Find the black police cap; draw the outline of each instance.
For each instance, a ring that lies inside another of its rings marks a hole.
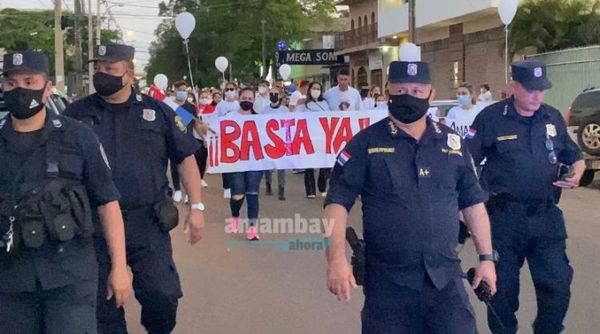
[[[44,73],[49,75],[49,61],[47,56],[43,53],[31,50],[24,50],[22,51],[16,51],[5,54],[3,58],[3,70],[2,74],[5,75],[10,72],[19,71]]]
[[[528,90],[537,90],[541,91],[546,90],[552,87],[552,83],[547,78],[546,64],[539,60],[527,60],[525,61],[517,62],[512,64],[512,76],[513,80],[518,82]]]
[[[419,61],[410,62],[404,61],[395,61],[390,64],[388,78],[391,83],[416,83],[429,84],[431,83],[431,79],[429,67],[427,63]]]
[[[132,61],[134,58],[135,49],[131,46],[118,44],[111,44],[107,45],[99,45],[95,47],[94,54],[94,58],[89,61],[107,61],[111,62],[124,61]]]

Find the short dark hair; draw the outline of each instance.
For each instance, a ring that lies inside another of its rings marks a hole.
[[[236,89],[237,87],[237,85],[233,82],[229,81],[231,82],[227,82],[225,85],[226,88],[228,85],[233,85]]]
[[[341,69],[339,70],[337,75],[342,75],[349,76],[350,74],[348,69],[342,68],[344,69]]]
[[[264,84],[268,86],[271,84],[266,80],[262,79],[264,80],[259,81],[258,85],[259,83],[259,85]]]
[[[488,92],[490,90],[490,86],[487,84],[482,84],[481,87],[485,88]]]
[[[255,96],[255,92],[252,88],[248,87],[244,87],[246,88],[242,88],[239,92],[239,96],[241,96],[245,91],[249,91],[251,92],[253,96]]]
[[[187,83],[185,81],[181,80],[174,83],[174,85],[175,88],[178,88],[185,85],[186,87],[187,85]]]

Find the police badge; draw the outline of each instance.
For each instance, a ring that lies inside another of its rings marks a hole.
[[[534,68],[534,76],[537,78],[542,77],[543,73],[543,71],[541,67],[538,67]]]
[[[143,119],[149,122],[151,122],[155,121],[156,117],[156,113],[155,110],[151,109],[143,109]]]
[[[416,64],[411,64],[413,63],[409,64],[408,63],[407,70],[407,74],[411,76],[416,76],[418,73],[418,65]]]
[[[546,133],[547,137],[555,137],[557,134],[556,128],[554,124],[546,124]]]
[[[460,150],[461,148],[461,139],[459,135],[451,133],[448,134],[447,143],[448,147],[452,149],[453,150]]]
[[[106,54],[106,46],[102,45],[99,45],[98,48],[98,55],[101,56],[105,56]]]
[[[14,53],[13,56],[13,65],[15,66],[19,66],[23,64],[23,55],[20,53]]]

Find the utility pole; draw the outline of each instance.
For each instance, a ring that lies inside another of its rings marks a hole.
[[[54,0],[54,17],[55,49],[55,85],[58,91],[65,94],[64,71],[64,56],[63,37],[61,24],[62,10],[62,0]]]
[[[416,25],[415,8],[415,4],[416,0],[408,0],[409,6],[409,42],[414,43],[412,44],[417,44],[416,37]]]
[[[79,98],[82,94],[82,84],[81,75],[83,67],[81,39],[81,32],[80,28],[81,18],[81,4],[80,0],[74,0],[74,13],[75,11],[74,20],[74,24],[75,46],[76,50],[75,51],[76,56],[75,57],[76,80],[75,81],[76,83],[75,92]]]
[[[101,28],[102,22],[101,11],[100,13],[101,7],[100,0],[97,0],[97,9],[96,13],[97,17],[96,35],[96,45],[101,45]]]
[[[93,50],[94,46],[93,39],[93,16],[91,0],[88,0],[88,94],[93,94],[95,91],[93,84],[93,79],[92,81],[94,71],[92,62],[89,62],[93,57]]]
[[[266,21],[264,18],[261,20],[262,30],[262,68],[261,79],[265,79],[268,73],[267,68],[266,59],[266,55],[265,34],[265,27]]]

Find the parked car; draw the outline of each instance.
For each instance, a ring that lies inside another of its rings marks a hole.
[[[583,91],[572,102],[566,114],[566,120],[569,134],[574,141],[576,141],[584,153],[584,157],[586,164],[586,170],[581,180],[580,185],[584,186],[588,185],[593,181],[596,171],[600,170],[600,88],[591,88]]]

